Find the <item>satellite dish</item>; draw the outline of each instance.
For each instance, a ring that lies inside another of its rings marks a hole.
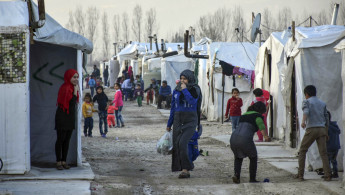
[[[254,44],[257,34],[262,32],[260,32],[261,14],[259,13],[258,13],[255,18],[251,29],[251,34],[250,38],[251,42],[253,42]]]

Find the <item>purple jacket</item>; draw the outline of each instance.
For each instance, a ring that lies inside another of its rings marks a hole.
[[[133,93],[134,94],[134,98],[138,98],[136,97],[141,96],[143,98],[144,91],[141,89],[135,89]]]

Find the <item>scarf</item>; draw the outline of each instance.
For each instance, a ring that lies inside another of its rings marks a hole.
[[[77,72],[77,71],[73,69],[70,69],[66,71],[64,75],[64,82],[61,86],[58,93],[57,104],[65,113],[66,110],[68,115],[69,113],[69,103],[73,96],[74,87],[72,83],[71,84],[71,79]],[[77,103],[79,100],[79,92],[77,95]]]

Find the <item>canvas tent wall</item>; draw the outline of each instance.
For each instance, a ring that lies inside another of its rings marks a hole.
[[[271,54],[272,62],[271,66],[272,68],[271,84],[269,88],[274,97],[278,107],[277,120],[274,127],[278,129],[278,138],[283,138],[288,145],[298,148],[306,130],[299,127],[303,117],[302,104],[304,97],[303,91],[304,87],[311,84],[316,86],[317,90],[317,97],[327,104],[327,108],[332,114],[332,120],[336,121],[341,125],[342,109],[342,100],[341,65],[341,55],[334,52],[333,48],[345,34],[345,27],[341,26],[319,26],[309,28],[300,27],[296,28],[296,41],[293,41],[291,36],[285,44],[283,51],[280,44],[285,42],[278,41],[274,35],[262,46],[271,49],[271,52],[277,52]],[[307,163],[315,169],[322,168],[322,163],[319,156],[316,144],[315,142],[308,151],[307,156]],[[257,67],[256,84],[265,87],[262,83],[266,82],[264,63],[263,50],[261,50],[257,62],[260,62]],[[343,156],[343,151],[341,150],[338,156]],[[342,163],[342,159],[338,158],[338,160]],[[344,128],[340,125],[341,129]]]
[[[286,135],[286,118],[287,116],[285,103],[283,99],[282,89],[284,88],[282,82],[284,82],[284,72],[286,68],[286,56],[284,52],[284,47],[291,34],[288,30],[283,32],[273,32],[270,36],[260,48],[256,59],[255,72],[255,79],[254,88],[261,88],[269,91],[272,97],[271,109],[269,111],[267,119],[268,130],[271,130],[270,135],[278,139],[283,139],[286,137],[290,137],[290,135]],[[291,145],[290,141],[286,140],[287,145]]]
[[[223,61],[234,66],[241,68],[241,71],[254,72],[254,63],[258,50],[257,44],[233,42],[235,43],[216,43],[208,44],[207,51],[203,51],[208,53],[210,57],[206,60],[199,60],[199,76],[202,87],[203,95],[202,111],[206,116],[208,121],[217,121],[221,120],[222,114],[222,72],[220,64],[219,66],[219,61]],[[253,96],[251,90],[251,77],[247,74],[243,74],[243,76],[235,76],[235,83],[234,85],[232,76],[225,76],[224,101],[224,115],[225,112],[227,101],[231,96],[231,90],[235,87],[239,89],[241,93],[241,97],[243,100],[242,112],[244,112],[250,104],[253,99]]]
[[[337,52],[341,52],[342,60],[342,67],[341,74],[343,87],[345,84],[345,49],[345,39],[344,39],[338,43],[335,47],[335,51]],[[342,117],[342,127],[345,127],[345,114],[343,114]],[[341,136],[340,134],[340,138],[342,141],[342,143],[345,143],[345,136],[344,132]],[[344,168],[345,166],[345,156],[344,154],[342,158],[341,156],[339,157],[343,159],[343,163],[342,164]],[[343,103],[342,112],[345,113],[345,106]],[[343,183],[345,183],[344,177],[345,173],[345,172],[343,172]],[[345,96],[343,95],[343,102],[345,102]],[[343,90],[343,94],[344,94],[344,88]]]
[[[180,78],[180,73],[184,70],[188,69],[194,71],[194,61],[190,58],[185,57],[182,53],[178,55],[172,56],[171,57],[163,58],[161,62],[161,81],[166,80],[168,84],[171,88],[172,90],[175,89],[176,85],[175,81]]]
[[[13,1],[9,2],[0,2],[0,11],[2,15],[0,22],[1,29],[6,29],[0,33],[4,35],[7,29],[20,29],[17,34],[10,32],[11,36],[6,36],[14,43],[13,47],[19,47],[17,51],[23,50],[22,61],[17,61],[18,57],[13,62],[5,62],[8,66],[12,66],[15,73],[19,69],[24,71],[19,73],[11,75],[11,79],[2,79],[0,87],[7,91],[1,97],[1,102],[7,102],[1,105],[1,110],[12,110],[16,113],[5,112],[0,115],[0,132],[4,140],[0,142],[0,157],[4,162],[4,170],[0,173],[13,174],[22,174],[30,170],[30,161],[36,164],[55,164],[55,152],[54,148],[56,135],[54,128],[57,92],[63,81],[61,78],[66,70],[70,68],[76,68],[81,76],[82,74],[82,52],[90,53],[92,50],[92,43],[86,39],[77,34],[64,29],[47,14],[45,26],[40,29],[36,29],[34,36],[35,45],[29,45],[30,38],[28,25],[28,7],[26,2],[20,1]],[[73,164],[81,164],[81,143],[80,136],[76,136],[79,126],[76,126],[76,130],[71,141],[71,147],[69,159]],[[33,3],[32,5],[34,17],[38,18],[37,6]],[[81,116],[81,112],[79,108],[78,117],[78,124],[80,124]],[[19,19],[9,25],[8,21],[12,21],[12,18]],[[79,85],[82,82],[80,76]],[[20,119],[21,123],[16,122]],[[4,148],[1,144],[5,144]]]

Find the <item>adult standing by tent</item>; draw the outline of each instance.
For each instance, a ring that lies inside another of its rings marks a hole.
[[[171,108],[170,115],[167,125],[167,131],[171,131],[171,127],[173,126],[173,139],[172,162],[172,172],[181,171],[179,178],[190,178],[190,173],[188,172],[194,168],[189,158],[188,153],[188,144],[200,122],[200,109],[202,98],[200,87],[195,83],[196,81],[195,77],[192,71],[188,70],[184,70],[180,75],[181,82],[180,83],[173,92],[172,100],[172,104]]]
[[[93,68],[94,69],[91,76],[94,76],[97,80],[100,76],[100,71],[95,64]]]
[[[108,86],[108,82],[109,72],[108,66],[109,68],[108,64],[103,72],[104,86]]]
[[[65,72],[64,77],[64,82],[61,86],[58,93],[57,103],[58,107],[56,111],[55,120],[55,129],[57,133],[57,138],[55,146],[56,159],[57,163],[57,169],[59,170],[66,169],[70,168],[66,162],[67,154],[68,154],[69,144],[72,133],[75,128],[75,117],[76,105],[79,100],[79,93],[78,78],[79,76],[76,70],[70,69]]]

